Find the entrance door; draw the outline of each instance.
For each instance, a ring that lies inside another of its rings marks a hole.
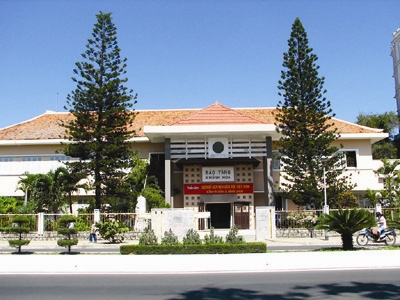
[[[234,220],[235,226],[239,229],[249,229],[249,205],[247,204],[235,203],[234,206]]]
[[[200,230],[204,230],[205,228],[205,219],[201,218],[199,218],[198,221],[198,229]],[[205,210],[205,206],[203,202],[200,202],[198,206],[198,211],[200,212],[204,212]]]
[[[210,213],[211,223],[211,227],[218,229],[226,228],[230,228],[231,208],[231,203],[211,203],[213,204],[208,203],[206,206],[206,210],[211,212]]]

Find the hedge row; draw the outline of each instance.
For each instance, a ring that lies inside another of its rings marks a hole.
[[[124,245],[120,246],[120,253],[124,255],[130,254],[143,255],[168,254],[232,254],[255,253],[266,253],[267,249],[267,244],[260,242],[253,242],[255,243],[231,244],[217,244],[205,245],[207,244],[199,245],[184,245],[180,244],[176,245],[138,245],[134,244],[128,245]]]

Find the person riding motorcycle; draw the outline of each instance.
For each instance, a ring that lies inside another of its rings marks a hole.
[[[379,234],[379,238],[376,240],[379,242],[385,236],[381,233],[383,233],[387,226],[385,217],[380,212],[376,212],[376,219],[378,228],[377,229],[377,234]]]

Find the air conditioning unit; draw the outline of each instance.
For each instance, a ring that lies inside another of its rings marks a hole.
[[[228,138],[209,138],[208,141],[208,158],[229,158],[229,143]]]

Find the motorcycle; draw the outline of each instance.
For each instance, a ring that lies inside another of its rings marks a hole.
[[[381,235],[382,237],[378,242],[378,240],[380,236],[379,234],[375,234],[373,233],[373,229],[374,228],[370,227],[365,229],[360,232],[359,233],[356,240],[358,245],[363,246],[367,246],[368,242],[379,243],[384,243],[389,246],[394,245],[396,242],[396,234],[395,229],[392,229],[384,230]]]

